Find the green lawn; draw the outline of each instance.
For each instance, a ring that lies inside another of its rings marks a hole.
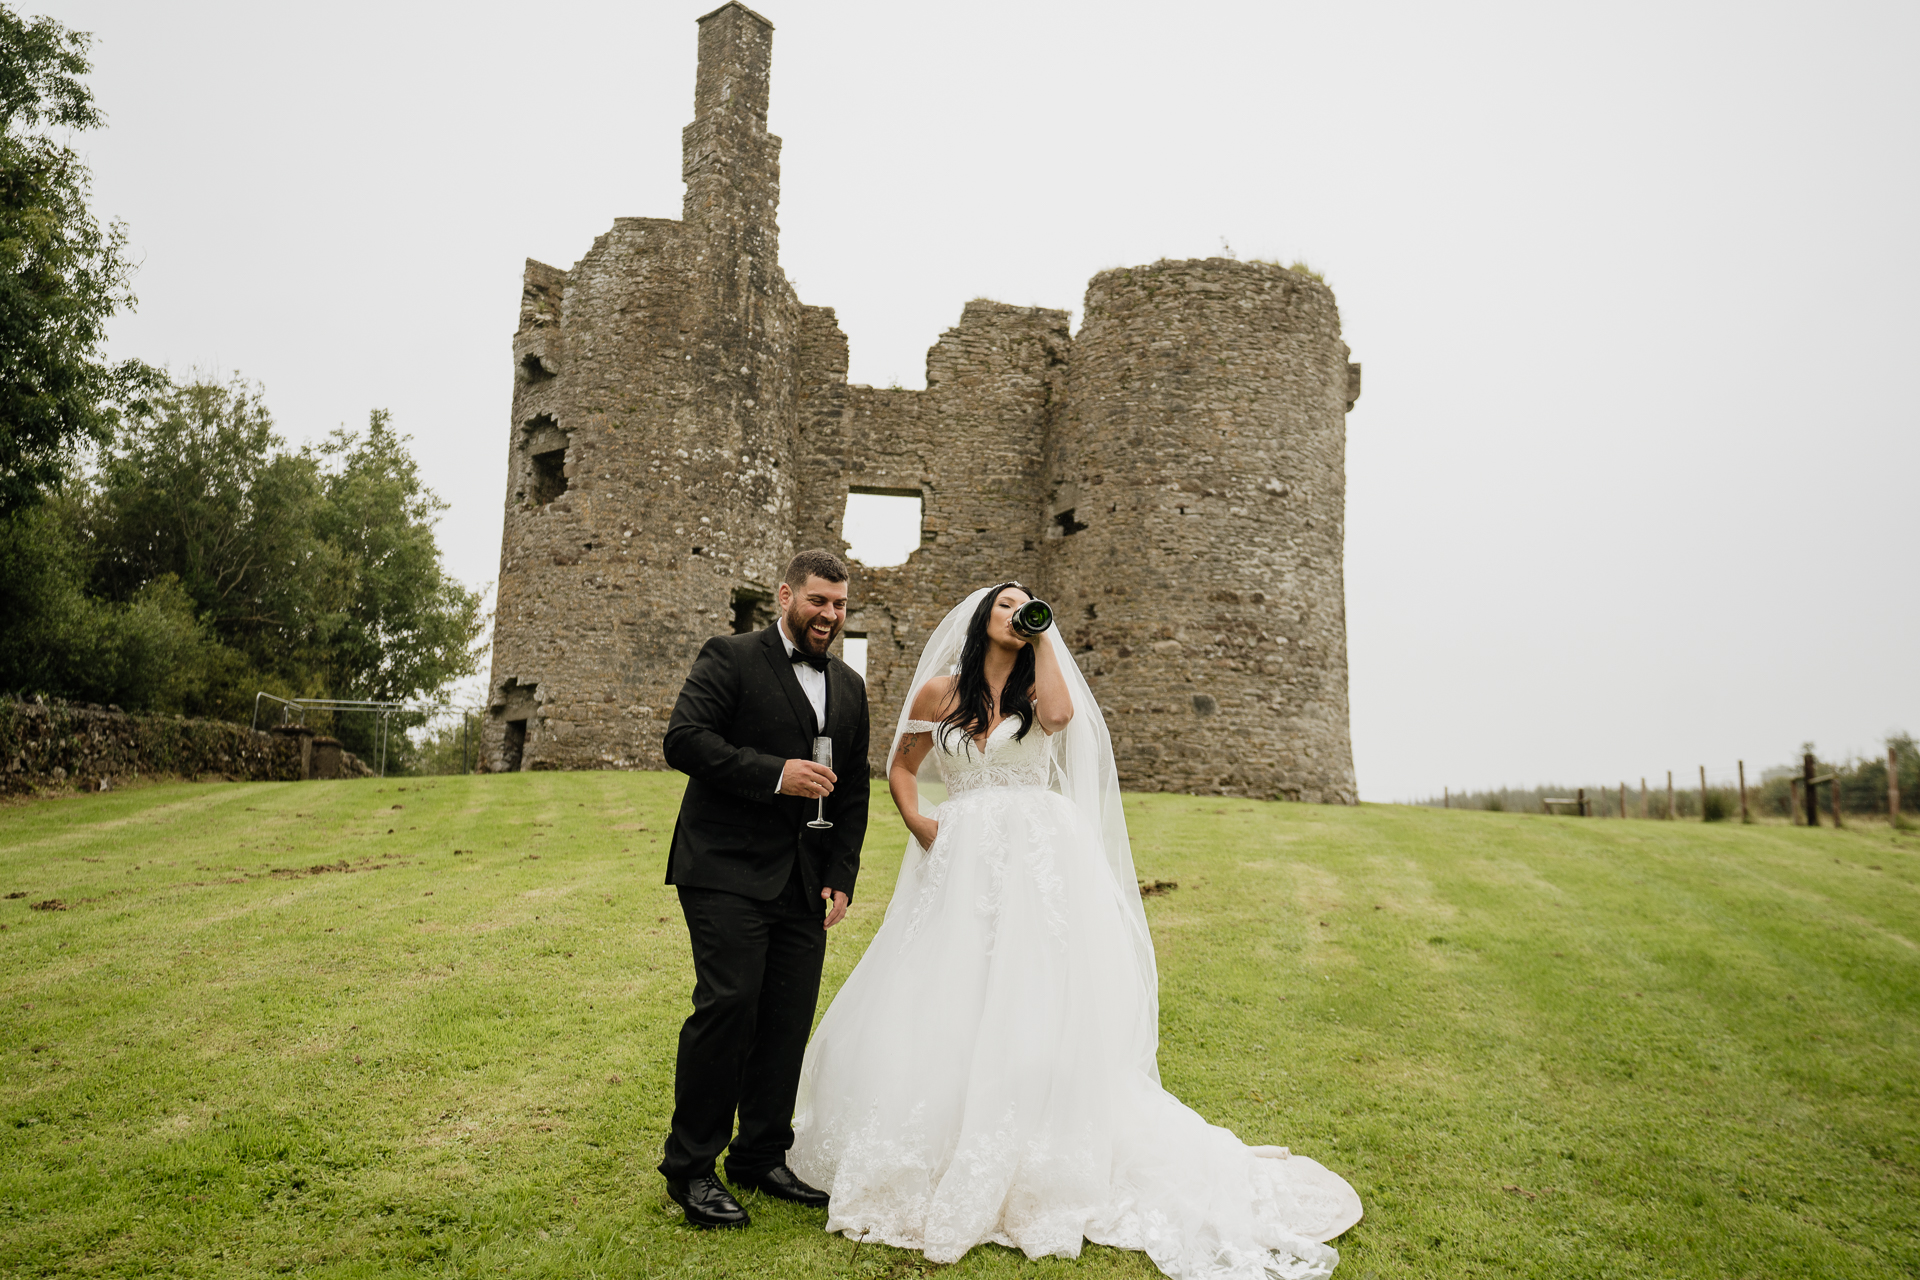
[[[821,1213],[755,1199],[751,1231],[705,1236],[682,1228],[654,1170],[670,1104],[672,1047],[691,983],[683,927],[661,867],[680,782],[672,775],[596,773],[331,783],[168,786],[0,809],[0,892],[22,895],[0,903],[0,1275],[912,1276],[929,1269],[916,1256],[824,1236]],[[1180,885],[1148,901],[1162,969],[1163,1071],[1168,1088],[1248,1141],[1285,1143],[1346,1174],[1367,1202],[1367,1219],[1341,1240],[1342,1276],[1893,1277],[1920,1274],[1920,837],[1896,832],[1581,820],[1375,806],[1350,809],[1142,795],[1128,798],[1140,874]],[[830,948],[827,989],[837,986],[878,924],[902,835],[880,790],[862,897]],[[984,1247],[947,1271],[966,1276],[1151,1276],[1140,1256],[1093,1248],[1076,1264]]]

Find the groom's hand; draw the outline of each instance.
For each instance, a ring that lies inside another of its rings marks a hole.
[[[827,888],[821,888],[821,897],[829,904],[823,927],[829,929],[844,918],[848,908],[848,898],[845,893]]]
[[[778,794],[808,798],[825,797],[831,793],[838,778],[831,769],[808,760],[790,759],[784,765]]]

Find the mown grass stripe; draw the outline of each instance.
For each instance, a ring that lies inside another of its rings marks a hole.
[[[6,1081],[0,1092],[0,1274],[369,1275],[912,1275],[916,1257],[825,1239],[818,1214],[760,1200],[751,1232],[715,1237],[685,1231],[653,1172],[671,1099],[673,1042],[691,987],[683,925],[661,870],[680,784],[674,775],[599,774],[152,788],[0,809],[0,893],[0,981]],[[1164,1079],[1197,1110],[1254,1142],[1283,1142],[1348,1174],[1367,1201],[1368,1218],[1342,1241],[1342,1276],[1906,1276],[1920,1269],[1920,838],[1892,831],[1576,820],[1376,806],[1343,809],[1147,794],[1126,799],[1141,876],[1180,885],[1146,901],[1161,958]],[[882,915],[904,835],[877,787],[874,830],[856,909],[830,945],[827,991],[842,981]],[[1142,1257],[1093,1248],[1076,1265],[982,1248],[953,1270],[963,1275],[1151,1276]]]

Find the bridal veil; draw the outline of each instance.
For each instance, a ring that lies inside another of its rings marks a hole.
[[[1051,788],[1073,803],[1087,821],[1096,828],[1131,945],[1132,955],[1148,1010],[1141,1041],[1133,1047],[1141,1069],[1157,1083],[1157,972],[1151,937],[1138,888],[1109,731],[1089,685],[1054,624],[1033,642],[1052,645],[1072,699],[1073,719],[1051,740]],[[1009,583],[976,589],[950,611],[929,637],[901,708],[888,758],[888,772],[905,736],[912,707],[921,689],[932,679],[956,674],[970,621],[986,594],[1008,587]],[[910,885],[924,851],[909,835],[899,885]],[[934,752],[928,752],[919,769],[922,780],[934,780]],[[887,912],[889,916],[901,902],[898,888]]]

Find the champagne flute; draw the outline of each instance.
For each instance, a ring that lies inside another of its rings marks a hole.
[[[833,740],[827,736],[820,736],[813,739],[812,748],[813,762],[831,769],[833,760]],[[820,829],[831,828],[835,824],[824,819],[824,796],[817,798],[817,817],[806,824],[809,828]]]

